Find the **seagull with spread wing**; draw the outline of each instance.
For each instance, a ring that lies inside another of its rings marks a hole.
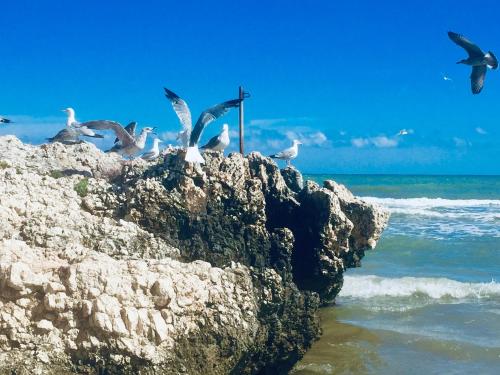
[[[129,123],[124,129],[135,139],[136,135],[135,133],[136,133],[137,122],[133,122]],[[122,146],[121,142],[119,138],[115,138],[114,144],[112,148],[105,151],[106,153],[113,152],[119,152],[119,151]]]
[[[222,132],[218,135],[213,137],[203,146],[200,148],[206,150],[223,151],[229,146],[230,140],[229,135],[228,124],[223,124],[223,128]]]
[[[0,116],[0,123],[11,123],[12,121],[6,118]]]
[[[202,132],[207,125],[228,112],[230,108],[240,107],[241,99],[236,99],[227,101],[214,106],[202,112],[199,117],[193,129],[192,127],[191,114],[186,102],[170,90],[165,88],[165,94],[167,98],[172,104],[173,108],[177,115],[184,129],[179,133],[179,137],[183,144],[187,149],[185,160],[189,162],[204,163],[204,160],[199,151],[198,145]]]
[[[302,143],[298,140],[293,140],[292,146],[282,151],[272,155],[269,156],[272,158],[280,159],[282,160],[286,160],[288,166],[292,165],[290,164],[291,160],[296,158],[298,155],[298,145],[302,145]]]
[[[112,130],[121,143],[121,147],[116,151],[123,156],[132,157],[140,152],[144,149],[148,134],[154,131],[154,127],[145,127],[137,137],[133,137],[122,125],[115,121],[103,120],[99,120],[95,121],[91,121],[80,124],[90,129],[101,130]]]
[[[453,32],[448,32],[449,38],[455,43],[466,50],[469,56],[465,59],[458,61],[457,64],[464,64],[472,66],[472,72],[470,77],[472,93],[476,94],[480,93],[483,87],[487,68],[498,69],[498,62],[496,56],[490,51],[485,53],[476,45],[461,35]]]

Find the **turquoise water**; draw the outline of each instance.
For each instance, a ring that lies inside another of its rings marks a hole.
[[[349,270],[345,275],[345,283],[334,307],[325,308],[321,313],[324,334],[296,367],[294,374],[471,374],[500,374],[500,176],[307,176],[319,182],[329,177],[344,184],[357,195],[370,202],[386,207],[392,213],[389,225],[375,250],[367,253],[361,268]]]

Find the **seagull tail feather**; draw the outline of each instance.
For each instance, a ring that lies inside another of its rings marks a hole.
[[[188,149],[187,150],[185,158],[185,161],[190,162],[200,163],[204,163],[205,162],[201,154],[200,153],[197,145],[186,148]]]

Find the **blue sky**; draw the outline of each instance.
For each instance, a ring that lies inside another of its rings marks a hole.
[[[0,114],[14,118],[17,124],[1,128],[0,134],[15,133],[26,141],[38,143],[64,125],[63,107],[75,107],[79,121],[106,118],[126,123],[135,119],[141,125],[156,125],[167,140],[180,128],[177,118],[163,95],[162,86],[170,88],[188,102],[195,118],[207,106],[236,97],[238,85],[243,84],[252,96],[246,101],[247,149],[270,153],[288,145],[292,137],[300,137],[305,143],[295,164],[305,172],[334,173],[367,173],[500,174],[498,155],[500,148],[500,72],[488,71],[484,91],[475,97],[470,93],[469,68],[454,63],[465,57],[465,52],[448,39],[446,32],[451,30],[464,34],[484,49],[494,51],[500,57],[500,28],[496,27],[500,4],[496,1],[484,1],[473,7],[469,1],[424,1],[420,2],[384,1],[262,1],[246,2],[224,1],[146,1],[136,2],[110,1],[20,1],[2,3],[0,82]],[[207,127],[204,140],[217,133],[226,121],[234,131],[237,127],[237,110]],[[394,136],[402,128],[411,129],[413,133],[403,137]],[[233,137],[232,150],[236,149],[237,139]]]

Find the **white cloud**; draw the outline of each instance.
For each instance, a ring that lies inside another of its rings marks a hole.
[[[456,147],[465,147],[470,144],[468,142],[464,139],[457,137],[453,137],[453,142],[454,142]]]
[[[358,148],[362,148],[367,146],[372,145],[378,148],[387,148],[396,147],[398,144],[398,138],[389,138],[381,134],[380,136],[364,138],[360,137],[361,138],[355,138],[351,139],[351,143],[354,147]]]
[[[371,141],[376,147],[381,148],[395,147],[399,144],[397,140],[393,138],[389,138],[385,136],[379,136],[377,137],[371,138]]]
[[[285,118],[272,118],[268,119],[254,119],[249,122],[249,125],[254,126],[268,126],[280,123],[286,122],[288,120]]]
[[[475,130],[478,134],[483,135],[489,134],[487,132],[487,131],[480,127],[476,127]]]

